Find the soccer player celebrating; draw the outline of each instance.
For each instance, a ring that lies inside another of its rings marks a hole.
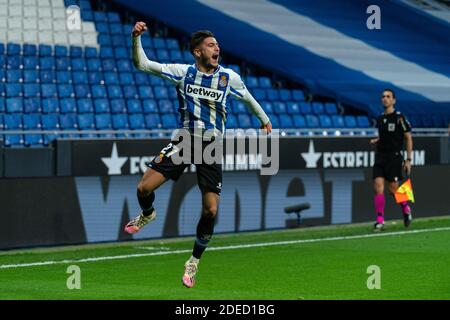
[[[396,101],[395,94],[390,88],[383,91],[381,101],[384,107],[384,113],[377,118],[378,138],[370,140],[370,143],[376,145],[375,163],[373,167],[374,188],[375,190],[374,203],[377,216],[376,222],[374,225],[374,231],[382,230],[384,226],[384,216],[385,200],[384,193],[385,179],[388,183],[389,192],[393,195],[398,188],[398,181],[403,179],[402,171],[402,167],[408,176],[411,172],[411,157],[413,145],[411,130],[411,126],[402,113],[394,109],[394,105]],[[411,209],[407,202],[400,203],[403,214],[405,228],[409,226],[412,220]],[[403,157],[400,152],[403,148],[404,140],[406,140],[406,147],[407,159],[403,162]]]
[[[132,31],[132,56],[134,65],[138,70],[158,76],[171,82],[177,89],[180,104],[179,109],[179,128],[187,129],[193,137],[193,130],[213,130],[213,138],[224,134],[227,113],[226,102],[229,94],[243,101],[261,122],[261,127],[268,133],[272,131],[272,126],[267,115],[246,88],[239,75],[232,70],[219,65],[220,50],[219,45],[212,32],[205,30],[198,31],[192,34],[189,46],[190,51],[195,59],[195,63],[191,65],[179,64],[162,64],[148,59],[141,45],[141,36],[147,29],[145,22],[137,22]],[[202,196],[202,210],[200,219],[197,226],[195,239],[192,255],[185,264],[185,270],[182,279],[183,284],[189,288],[194,286],[199,261],[209,242],[213,233],[215,220],[222,184],[222,167],[219,163],[209,164],[203,163],[196,165],[198,183]],[[137,187],[137,196],[142,212],[125,226],[125,231],[131,234],[137,232],[149,222],[156,218],[156,212],[153,203],[155,199],[154,191],[169,179],[177,180],[189,164],[183,163],[177,164],[170,158],[177,152],[176,141],[172,141],[152,160]],[[202,150],[208,145],[209,141],[203,142]]]

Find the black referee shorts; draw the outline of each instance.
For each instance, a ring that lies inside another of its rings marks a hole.
[[[375,156],[375,162],[373,168],[373,179],[378,178],[376,177],[381,177],[385,178],[389,182],[396,182],[403,179],[403,156],[399,152],[387,154],[388,153],[381,153],[377,152]]]
[[[177,164],[173,163],[171,156],[175,146],[180,142],[171,141],[166,147],[161,150],[160,155],[156,156],[152,161],[145,164],[149,167],[161,173],[165,178],[174,180],[174,181],[178,180],[185,170],[190,164],[180,163],[182,164]],[[220,195],[222,186],[222,164],[210,164],[202,163],[200,164],[195,164],[197,176],[198,185],[202,193],[213,192]],[[202,151],[210,143],[205,141],[202,143]]]

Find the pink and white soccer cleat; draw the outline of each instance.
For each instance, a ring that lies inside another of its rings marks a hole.
[[[133,234],[138,232],[143,227],[148,223],[156,219],[156,210],[152,210],[154,211],[148,216],[143,215],[142,211],[139,216],[138,216],[132,220],[124,227],[124,231],[130,234]]]
[[[185,271],[182,280],[183,285],[187,287],[188,288],[192,288],[195,284],[195,276],[198,270],[198,263],[192,262],[190,261],[192,260],[188,260],[185,264]]]

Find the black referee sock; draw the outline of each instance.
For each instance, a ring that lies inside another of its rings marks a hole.
[[[200,259],[203,253],[207,247],[210,240],[212,236],[214,229],[215,217],[204,216],[202,215],[198,224],[197,227],[196,239],[194,245],[192,256],[195,258]]]
[[[144,215],[147,216],[151,214],[153,210],[153,204],[155,197],[154,191],[149,194],[144,196],[143,197],[140,193],[138,189],[137,194],[137,196],[139,203]]]

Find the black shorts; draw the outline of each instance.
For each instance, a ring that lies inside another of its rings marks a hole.
[[[178,180],[184,171],[190,164],[183,163],[179,164],[176,164],[172,161],[171,156],[174,151],[174,147],[178,142],[171,141],[166,147],[161,150],[160,155],[156,156],[152,161],[146,164],[149,167],[161,173],[166,179]],[[202,163],[200,164],[195,164],[197,175],[198,185],[202,193],[213,192],[220,195],[222,186],[222,164],[210,164]],[[203,142],[202,149],[209,144],[207,142]],[[195,163],[192,160],[191,163]]]
[[[388,182],[395,182],[403,179],[403,156],[399,153],[386,154],[377,152],[375,156],[375,163],[373,167],[373,179],[378,178],[376,177],[381,177],[385,178]]]

